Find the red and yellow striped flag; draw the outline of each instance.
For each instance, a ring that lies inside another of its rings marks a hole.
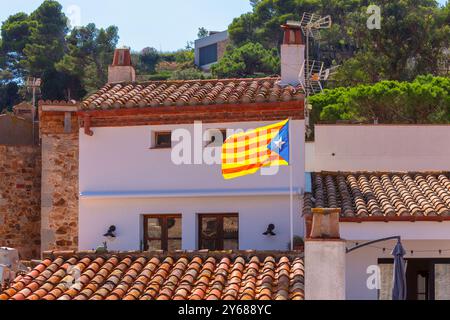
[[[263,167],[280,166],[289,166],[289,160],[284,159],[276,152],[270,149],[270,145],[275,138],[279,135],[281,129],[288,125],[289,119],[282,122],[231,136],[225,142],[222,148],[222,171],[224,179],[228,180],[247,175],[254,174]]]

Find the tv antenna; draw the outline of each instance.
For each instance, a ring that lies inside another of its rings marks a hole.
[[[303,13],[301,21],[288,21],[288,25],[294,25],[300,28],[305,37],[306,55],[305,61],[300,71],[299,77],[299,81],[305,94],[305,115],[307,127],[309,127],[309,114],[311,107],[308,102],[310,96],[323,91],[323,82],[327,81],[336,71],[338,67],[334,67],[326,69],[323,62],[310,59],[310,41],[311,37],[315,41],[321,40],[321,30],[326,29],[330,29],[332,25],[332,17],[329,15],[323,17],[317,14],[305,12]]]
[[[40,93],[42,83],[42,79],[38,78],[30,77],[28,77],[25,84],[27,89],[27,91],[32,93],[32,132],[33,142],[34,144],[36,139],[35,134],[35,127],[37,111],[36,108],[36,97],[37,93]]]
[[[306,39],[306,59],[299,75],[301,83],[305,92],[306,98],[312,94],[320,93],[323,89],[322,82],[328,80],[332,74],[336,71],[337,67],[326,69],[324,67],[324,63],[314,60],[311,61],[310,56],[310,39],[317,41],[321,39],[321,30],[331,28],[332,24],[332,19],[330,15],[323,17],[317,14],[304,12],[300,24],[301,29]]]

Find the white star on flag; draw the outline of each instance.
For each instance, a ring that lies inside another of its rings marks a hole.
[[[278,141],[274,141],[274,143],[278,150],[281,150],[283,146],[286,142],[283,141],[281,137],[280,138]]]

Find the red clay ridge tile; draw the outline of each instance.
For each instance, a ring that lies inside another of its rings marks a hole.
[[[228,253],[215,253],[201,252],[189,254],[181,253],[168,256],[161,254],[150,256],[145,253],[132,255],[96,256],[92,253],[75,254],[67,252],[63,255],[54,252],[55,259],[47,259],[27,275],[18,278],[10,287],[0,294],[0,300],[163,300],[268,300],[272,299],[285,300],[289,299],[300,300],[304,298],[304,282],[303,259],[296,253],[294,257],[269,254],[259,254],[250,252]],[[75,266],[81,275],[79,279],[74,279],[71,266]]]
[[[81,109],[87,110],[129,108],[167,106],[225,104],[279,102],[304,99],[303,93],[300,86],[296,87],[291,86],[280,87],[278,78],[260,78],[258,79],[187,80],[181,81],[160,81],[141,83],[130,83],[108,84],[81,103]]]
[[[425,173],[386,173],[370,172],[342,173],[324,172],[313,174],[312,194],[306,194],[304,205],[304,214],[310,214],[312,208],[340,208],[342,221],[356,222],[361,221],[441,221],[450,218],[450,173]]]

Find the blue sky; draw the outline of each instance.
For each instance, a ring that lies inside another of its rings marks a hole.
[[[226,30],[233,18],[252,10],[248,0],[59,0],[68,16],[68,10],[74,6],[79,6],[82,26],[93,21],[97,26],[105,27],[113,24],[118,26],[120,38],[119,45],[131,46],[133,50],[140,50],[145,47],[151,46],[163,51],[174,50],[185,47],[187,41],[192,41],[196,39],[198,28],[203,26],[209,30],[221,31]],[[29,13],[37,8],[44,0],[1,0],[0,21],[4,21],[10,15],[22,11]]]
[[[163,51],[174,50],[185,47],[187,41],[192,41],[196,39],[198,28],[203,26],[210,30],[220,31],[225,30],[233,18],[252,10],[248,0],[60,0],[67,15],[74,17],[83,25],[92,22],[101,27],[105,27],[113,24],[119,26],[120,46],[125,45],[130,46],[134,50],[140,50],[145,47],[150,46]],[[44,0],[2,0],[0,14],[0,21],[4,21],[9,15],[22,11],[29,13],[39,6]],[[78,20],[77,10],[73,10],[72,16],[68,11],[72,8],[79,8],[80,13]],[[439,0],[442,5],[447,0]]]

